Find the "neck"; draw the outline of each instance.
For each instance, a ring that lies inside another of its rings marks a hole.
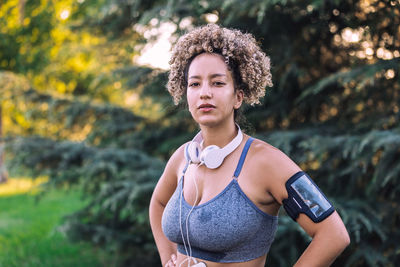
[[[203,146],[206,147],[210,145],[216,145],[221,148],[225,146],[229,143],[237,136],[238,130],[235,124],[232,120],[232,122],[226,124],[226,125],[215,126],[213,127],[203,126],[199,127],[201,128],[202,136],[204,141]]]

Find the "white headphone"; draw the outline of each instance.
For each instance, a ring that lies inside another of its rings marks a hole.
[[[198,164],[198,163],[205,164],[207,168],[212,169],[218,168],[222,164],[223,160],[239,146],[243,139],[243,135],[240,127],[236,124],[238,129],[238,133],[236,137],[228,144],[222,148],[215,145],[208,146],[202,150],[201,149],[203,142],[203,138],[200,131],[186,147],[185,152],[185,156],[187,160],[192,162]]]

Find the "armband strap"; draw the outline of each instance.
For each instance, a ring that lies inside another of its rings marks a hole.
[[[323,221],[323,220],[334,212],[334,208],[326,197],[318,187],[312,180],[305,172],[300,171],[292,176],[285,184],[288,194],[288,198],[283,200],[283,205],[286,212],[295,222],[298,217],[300,213],[302,213],[308,216],[315,223]]]

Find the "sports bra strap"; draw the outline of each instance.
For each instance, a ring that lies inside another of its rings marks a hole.
[[[254,140],[253,136],[252,138],[251,136],[246,142],[246,143],[241,154],[240,158],[235,171],[233,177],[236,178],[238,177],[240,173],[249,149],[251,144]],[[190,161],[187,156],[186,154],[188,145],[186,145],[185,148],[185,154],[186,162],[185,166],[183,170],[183,176],[185,173],[190,163]]]
[[[188,148],[189,144],[190,143],[186,144],[184,151],[184,154],[186,162],[185,166],[183,170],[183,176],[187,170],[188,166],[189,166],[190,162],[188,154]]]
[[[252,137],[250,137],[246,142],[245,147],[244,147],[242,152],[237,166],[233,176],[236,180],[237,179],[240,173],[246,157],[248,151],[252,142],[253,142],[254,138]]]

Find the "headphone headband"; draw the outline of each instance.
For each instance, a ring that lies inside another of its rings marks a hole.
[[[215,145],[211,145],[207,147],[202,150],[201,145],[203,142],[203,138],[201,132],[197,133],[191,142],[186,147],[185,151],[185,155],[190,162],[196,163],[205,164],[207,168],[214,169],[219,167],[222,163],[226,156],[227,156],[231,153],[239,146],[243,139],[243,134],[239,126],[240,125],[236,125],[238,129],[238,133],[232,141],[222,148]]]

